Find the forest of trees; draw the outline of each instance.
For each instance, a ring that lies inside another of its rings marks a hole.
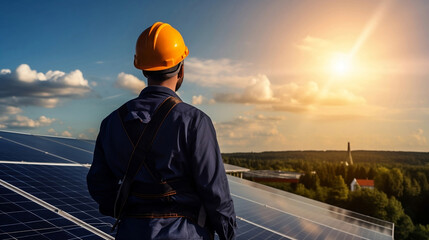
[[[347,153],[343,151],[291,151],[287,152],[239,153],[223,154],[223,162],[255,170],[273,170],[294,171],[303,173],[298,184],[284,183],[264,183],[264,184],[307,197],[381,219],[395,223],[395,239],[429,239],[429,153],[367,151],[352,151],[354,165],[347,166],[341,162],[346,160]],[[374,179],[375,189],[361,189],[357,191],[351,192],[349,186],[354,178],[361,179]]]

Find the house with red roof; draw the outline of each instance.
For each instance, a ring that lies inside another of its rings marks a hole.
[[[362,179],[357,179],[355,177],[350,185],[351,191],[354,191],[360,188],[363,189],[363,188],[374,189],[374,180]]]

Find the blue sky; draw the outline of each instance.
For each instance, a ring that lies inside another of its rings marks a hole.
[[[242,1],[4,1],[0,2],[0,118],[0,129],[4,130],[92,139],[96,137],[101,120],[124,102],[136,96],[145,85],[145,77],[132,65],[136,39],[143,30],[157,21],[167,22],[180,31],[190,51],[185,63],[185,81],[179,93],[183,100],[205,111],[213,120],[222,152],[251,151],[325,149],[345,149],[349,140],[353,149],[429,151],[429,99],[427,92],[429,87],[429,31],[427,27],[429,4],[425,1],[415,1],[405,5],[399,1]]]

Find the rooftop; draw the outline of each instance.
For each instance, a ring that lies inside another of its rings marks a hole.
[[[356,179],[357,183],[361,186],[374,186],[374,180],[362,179]]]

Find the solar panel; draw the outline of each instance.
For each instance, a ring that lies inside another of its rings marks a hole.
[[[242,214],[244,218],[254,219],[259,224],[266,226],[293,237],[299,233],[290,229],[287,225],[276,227],[275,223],[283,223],[287,222],[292,225],[296,222],[303,226],[311,228],[315,223],[319,229],[318,233],[322,235],[331,232],[325,236],[330,237],[337,232],[342,235],[348,233],[340,239],[351,239],[354,237],[361,237],[371,239],[392,239],[393,230],[392,225],[386,226],[389,223],[373,218],[367,217],[365,220],[357,218],[355,213],[345,210],[338,212],[336,207],[309,199],[296,195],[237,178],[229,177],[229,182],[231,191],[237,211],[237,215]],[[303,230],[302,226],[299,230]]]
[[[227,173],[242,172],[246,172],[251,170],[246,168],[245,168],[229,164],[224,163],[226,164],[224,164],[225,170]]]
[[[88,192],[85,180],[88,168],[77,166],[26,165],[16,164],[6,164],[0,164],[0,179],[58,208],[109,234],[112,225],[114,221],[113,218],[104,216],[99,213],[97,204],[93,201]]]
[[[92,154],[94,150],[95,146],[95,141],[91,140],[87,140],[77,139],[67,138],[63,137],[63,138],[48,136],[38,136],[41,138],[54,142],[65,145],[66,146],[80,150],[85,150]]]
[[[67,145],[61,142],[65,140],[61,138],[56,138],[56,140],[52,141],[53,138],[47,138],[42,136],[38,136],[23,134],[19,134],[8,132],[1,132],[2,139],[37,151],[43,152],[49,155],[58,157],[59,158],[61,157],[64,161],[80,163],[85,164],[92,164],[92,150],[88,150],[83,148],[75,147],[71,145]],[[26,158],[25,161],[29,161]]]
[[[4,138],[0,136],[0,161],[15,161],[19,162],[23,161],[32,162],[47,162],[68,163],[72,163],[72,161],[54,156],[43,151],[42,150],[38,151],[31,148],[30,146],[22,145],[15,141]]]
[[[13,238],[22,233],[25,238],[40,235],[49,239],[56,234],[65,234],[61,239],[85,238],[99,238],[100,234],[94,233],[94,228],[103,233],[103,238],[111,238],[110,229],[114,219],[100,214],[96,204],[89,195],[86,185],[86,176],[89,166],[82,163],[91,163],[94,142],[73,139],[27,135],[0,131],[0,185],[7,184],[15,188],[15,192],[0,186],[1,197],[0,208],[0,238]],[[236,210],[238,230],[236,239],[393,239],[393,224],[306,198],[235,177],[228,176],[231,192]],[[26,223],[33,222],[22,217],[21,212],[28,212],[40,219],[46,220],[50,225],[50,232],[42,232],[38,226]],[[54,208],[66,214],[61,216],[48,208]],[[41,205],[35,202],[46,203]]]
[[[244,239],[255,240],[261,240],[259,239],[268,240],[274,239],[279,240],[279,239],[286,240],[291,240],[294,238],[290,238],[282,235],[283,234],[276,233],[269,229],[265,229],[263,226],[259,226],[249,223],[245,220],[241,218],[237,218],[237,226],[239,230],[237,234],[237,239],[241,239],[246,240]]]
[[[102,239],[102,238],[76,224],[36,203],[4,187],[0,186],[0,239],[68,239],[76,238],[77,239]]]

